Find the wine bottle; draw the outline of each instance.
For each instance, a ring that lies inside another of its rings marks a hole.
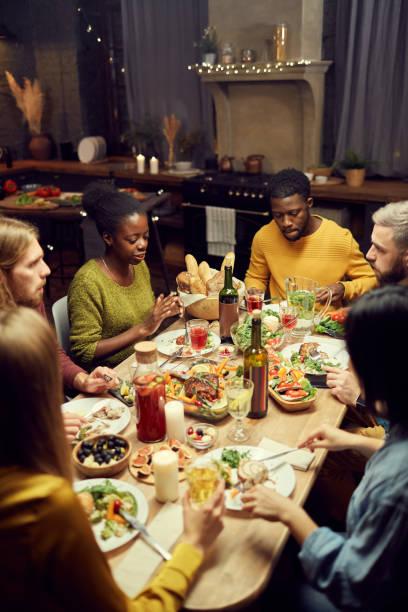
[[[224,286],[219,293],[219,313],[220,335],[222,342],[232,342],[230,330],[232,324],[238,321],[239,313],[238,292],[234,287],[232,281],[232,266],[225,266],[224,272],[225,274]]]
[[[251,403],[251,409],[248,415],[251,418],[261,418],[266,416],[268,408],[268,354],[266,350],[262,345],[261,328],[261,310],[253,310],[252,317],[251,344],[244,350],[244,376],[254,382],[254,388]]]

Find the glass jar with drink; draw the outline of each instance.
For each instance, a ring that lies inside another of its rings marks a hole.
[[[166,437],[165,403],[166,402],[165,389],[165,381],[158,365],[157,356],[157,345],[153,342],[146,341],[135,344],[135,351],[137,363],[133,381],[135,390],[135,399],[137,430],[138,439],[146,443],[150,443],[162,440]]]

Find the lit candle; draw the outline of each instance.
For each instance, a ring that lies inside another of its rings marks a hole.
[[[150,160],[150,173],[153,174],[158,174],[159,170],[159,162],[157,158],[153,156]]]
[[[155,486],[155,497],[160,502],[174,501],[178,498],[179,492],[178,467],[178,457],[176,453],[172,451],[163,450],[155,453],[152,460],[153,466]]]
[[[140,173],[144,173],[145,167],[145,158],[142,154],[138,154],[136,158],[137,162],[137,172]]]
[[[169,439],[174,438],[180,442],[183,443],[185,439],[184,410],[183,403],[179,401],[170,401],[165,404],[165,411],[166,425],[167,435]]]

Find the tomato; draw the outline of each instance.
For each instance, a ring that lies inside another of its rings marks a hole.
[[[7,194],[12,194],[16,192],[18,187],[16,182],[10,179],[9,179],[4,182],[4,190],[5,190]]]
[[[331,318],[332,320],[342,324],[345,320],[345,316],[344,313],[340,312],[339,312],[331,314]]]
[[[49,188],[50,192],[50,196],[55,197],[56,197],[60,196],[61,192],[61,190],[59,187],[51,186]]]
[[[285,392],[287,393],[283,394],[293,398],[300,398],[304,397],[308,395],[306,391],[304,389],[300,389],[294,390],[295,389],[290,389]]]
[[[42,198],[46,198],[50,196],[50,189],[46,186],[42,186],[36,190],[35,195],[36,195]]]

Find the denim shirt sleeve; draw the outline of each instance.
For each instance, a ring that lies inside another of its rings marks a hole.
[[[368,506],[350,535],[336,533],[325,527],[315,530],[305,541],[299,556],[303,569],[309,581],[315,588],[324,591],[334,605],[342,609],[362,609],[366,610],[386,608],[387,603],[395,599],[397,589],[402,587],[399,572],[404,559],[408,531],[407,508],[396,500],[391,504],[390,500]]]

